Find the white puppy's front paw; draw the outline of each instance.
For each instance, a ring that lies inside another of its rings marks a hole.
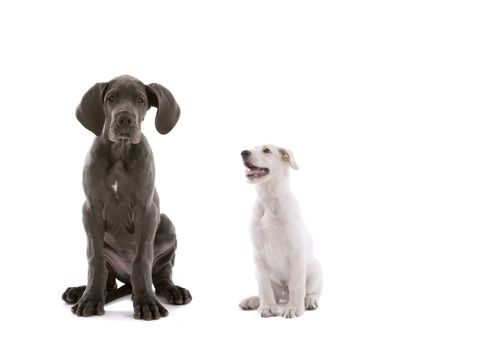
[[[318,308],[318,297],[317,297],[314,295],[307,295],[305,298],[305,309],[308,310],[314,310]]]
[[[282,316],[286,318],[293,318],[302,316],[304,311],[303,308],[288,306],[284,311]]]
[[[263,317],[273,317],[278,315],[276,306],[264,305],[266,306],[260,306],[259,309],[260,315]]]

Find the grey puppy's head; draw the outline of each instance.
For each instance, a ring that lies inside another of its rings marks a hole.
[[[146,113],[150,107],[157,107],[157,113],[155,119],[155,123],[158,133],[167,134],[175,125],[179,119],[180,109],[173,96],[166,88],[159,84],[154,83],[146,85],[134,77],[123,75],[104,83],[97,83],[85,93],[76,111],[76,116],[83,126],[98,136],[102,135],[112,142],[122,142],[136,144],[141,141],[141,123],[144,119]]]

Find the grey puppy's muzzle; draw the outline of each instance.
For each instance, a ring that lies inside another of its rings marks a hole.
[[[138,118],[138,113],[126,108],[127,109],[120,109],[112,114],[109,136],[110,141],[115,142],[123,141],[125,142],[129,142],[133,144],[137,144],[141,141],[141,137],[140,124]]]

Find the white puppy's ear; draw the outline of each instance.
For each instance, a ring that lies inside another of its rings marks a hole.
[[[279,151],[281,155],[282,160],[288,162],[291,167],[296,170],[298,169],[298,165],[296,163],[293,155],[291,151],[286,149],[280,148]]]

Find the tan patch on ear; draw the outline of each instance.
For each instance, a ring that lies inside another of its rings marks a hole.
[[[291,167],[296,170],[298,167],[295,161],[291,151],[284,149],[280,148],[282,149],[279,149],[281,156],[281,157],[284,161],[288,162]]]

